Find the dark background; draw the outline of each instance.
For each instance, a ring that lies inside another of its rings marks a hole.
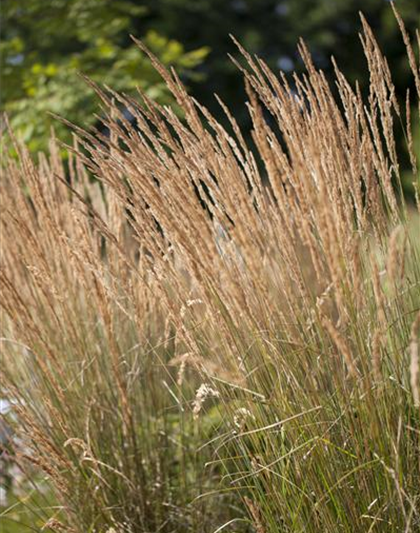
[[[212,94],[217,91],[244,128],[248,126],[242,77],[226,54],[240,55],[228,34],[233,33],[247,50],[264,58],[275,71],[281,69],[287,73],[303,68],[297,52],[297,43],[300,36],[306,41],[317,65],[331,74],[330,55],[335,56],[341,68],[351,81],[359,80],[363,88],[368,83],[366,66],[358,34],[361,29],[359,11],[363,11],[388,59],[400,100],[405,100],[405,89],[413,86],[403,43],[388,0],[78,0],[3,0],[1,22],[1,107],[10,115],[12,124],[34,151],[46,148],[52,124],[56,128],[58,136],[67,142],[71,139],[68,129],[50,117],[47,112],[52,111],[82,126],[95,125],[94,113],[98,111],[98,102],[92,91],[76,73],[83,72],[99,83],[106,83],[117,90],[134,93],[137,85],[161,102],[171,102],[171,97],[145,57],[129,38],[130,33],[141,39],[165,64],[175,66],[192,94],[209,108],[220,120],[224,120]],[[420,0],[397,0],[396,4],[413,38],[420,21]]]

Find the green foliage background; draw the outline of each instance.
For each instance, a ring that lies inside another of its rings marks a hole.
[[[33,151],[45,149],[52,123],[63,141],[70,141],[69,130],[47,114],[56,113],[75,123],[88,126],[98,121],[93,114],[98,111],[97,100],[91,89],[77,73],[81,72],[100,84],[106,84],[117,90],[133,93],[138,85],[152,97],[166,103],[170,101],[168,92],[149,62],[130,38],[130,34],[141,39],[164,63],[175,67],[193,95],[213,112],[220,122],[226,120],[212,94],[217,92],[233,112],[242,127],[249,125],[246,107],[237,103],[244,101],[243,80],[236,67],[227,58],[228,53],[235,54],[235,47],[228,34],[234,34],[249,51],[263,57],[273,69],[283,69],[286,73],[303,68],[295,47],[300,36],[305,39],[318,66],[326,70],[327,75],[333,73],[329,57],[333,54],[346,75],[352,81],[359,80],[363,90],[368,80],[360,42],[357,37],[360,27],[359,10],[364,12],[389,62],[401,101],[405,101],[405,88],[413,85],[404,46],[388,0],[48,0],[3,0],[1,24],[1,106],[10,116],[13,127],[22,135]],[[420,8],[418,0],[396,0],[396,4],[413,37],[420,21]]]
[[[96,121],[94,114],[98,108],[96,98],[92,90],[78,73],[82,73],[99,83],[105,83],[116,90],[132,93],[138,85],[151,97],[163,102],[168,101],[168,92],[153,68],[130,38],[130,32],[140,36],[147,46],[167,65],[171,65],[188,77],[194,77],[192,69],[206,57],[209,48],[202,47],[186,52],[182,44],[149,28],[139,35],[136,29],[147,12],[147,8],[135,1],[89,0],[52,0],[48,2],[37,0],[6,0],[2,8],[3,29],[1,45],[2,97],[2,107],[10,114],[12,126],[21,133],[33,151],[45,148],[52,123],[61,139],[69,140],[68,128],[58,123],[48,112],[56,113],[77,124],[90,125]]]

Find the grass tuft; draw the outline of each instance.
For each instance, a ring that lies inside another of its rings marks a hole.
[[[168,72],[140,43],[184,112],[183,118],[139,92],[139,101],[96,87],[109,137],[75,128],[68,168],[60,158],[57,140],[52,136],[50,151],[34,160],[22,143],[11,137],[18,159],[5,156],[1,181],[1,283],[3,378],[0,394],[12,405],[5,421],[14,430],[14,446],[2,445],[4,454],[27,473],[27,493],[1,510],[5,526],[30,511],[34,515],[33,530],[106,533],[209,532],[406,532],[420,530],[420,420],[419,397],[420,264],[419,211],[404,198],[396,136],[406,136],[414,184],[418,179],[412,129],[419,126],[419,65],[403,23],[399,20],[417,90],[416,101],[402,109],[395,96],[392,75],[366,20],[362,18],[362,42],[371,79],[367,95],[349,84],[337,66],[335,89],[315,66],[303,42],[298,46],[307,72],[290,80],[238,46],[248,65],[241,67],[245,81],[255,149],[251,151],[233,117],[221,101],[231,127],[224,129],[205,108],[189,96],[175,72]],[[135,120],[127,121],[127,109]]]

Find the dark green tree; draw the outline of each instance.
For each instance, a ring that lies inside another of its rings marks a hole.
[[[206,75],[206,83],[200,84],[192,83],[190,88],[196,98],[211,109],[219,121],[224,121],[224,116],[213,95],[216,91],[232,111],[246,131],[249,123],[247,109],[241,102],[246,101],[242,78],[234,64],[227,59],[227,54],[239,55],[228,34],[233,34],[248,51],[262,57],[274,71],[281,70],[288,74],[295,70],[300,71],[304,67],[297,51],[297,44],[300,37],[306,42],[316,64],[332,80],[333,68],[330,60],[333,55],[342,71],[351,82],[357,81],[365,92],[369,81],[362,46],[358,36],[361,29],[360,11],[366,17],[390,66],[398,97],[404,107],[407,86],[413,98],[415,93],[414,82],[408,63],[405,47],[395,18],[388,0],[145,0],[141,3],[148,7],[148,13],[143,23],[172,38],[181,40],[187,48],[207,45],[212,51],[199,69]],[[420,0],[395,0],[395,4],[413,40],[416,30],[420,26]],[[420,157],[420,125],[416,123],[413,127],[417,153]],[[409,163],[407,156],[403,164],[408,167]],[[404,146],[405,140],[401,135],[400,142]]]
[[[242,126],[247,126],[247,109],[237,103],[244,101],[243,81],[238,69],[227,58],[228,52],[239,57],[229,34],[233,33],[246,49],[263,57],[273,69],[289,72],[303,68],[297,52],[297,40],[302,36],[310,48],[316,64],[330,74],[332,70],[329,56],[334,55],[339,65],[350,80],[359,80],[362,88],[367,86],[366,66],[357,34],[361,30],[359,11],[363,11],[388,59],[400,99],[405,99],[405,88],[413,83],[399,29],[387,0],[48,0],[3,0],[1,53],[2,87],[2,107],[9,112],[13,124],[25,137],[32,149],[44,148],[51,123],[58,125],[60,137],[68,135],[67,130],[47,115],[47,111],[55,112],[77,123],[88,125],[95,121],[93,114],[97,109],[97,101],[92,91],[75,72],[81,71],[99,83],[105,83],[118,90],[132,93],[137,85],[161,101],[168,101],[169,96],[159,77],[129,37],[130,32],[143,40],[166,64],[174,66],[187,81],[191,93],[223,121],[223,115],[213,96],[216,91],[232,110]],[[396,0],[396,4],[412,36],[420,22],[419,0]]]
[[[236,49],[228,34],[233,34],[249,52],[257,54],[265,59],[273,69],[288,71],[303,68],[297,53],[298,38],[303,37],[313,55],[316,64],[326,70],[327,74],[332,72],[330,58],[333,54],[345,74],[352,80],[358,79],[362,85],[366,85],[366,67],[358,34],[361,29],[359,12],[362,11],[373,28],[383,51],[389,60],[397,87],[400,91],[412,83],[404,47],[394,15],[387,0],[144,0],[141,4],[148,7],[148,14],[142,23],[172,38],[181,40],[187,48],[209,45],[211,52],[202,68],[207,75],[206,83],[191,87],[200,100],[216,109],[212,96],[215,91],[231,106],[236,106],[243,89],[242,79],[234,65],[227,60],[227,53],[236,55]],[[396,5],[413,37],[420,22],[420,5],[418,0],[396,0]]]

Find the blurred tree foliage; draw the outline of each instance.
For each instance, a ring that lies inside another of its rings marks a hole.
[[[242,92],[242,81],[235,66],[225,59],[228,53],[238,54],[228,34],[233,34],[247,50],[264,58],[272,68],[286,72],[303,68],[297,53],[297,43],[300,36],[304,38],[318,66],[332,72],[330,58],[333,54],[346,75],[352,80],[359,79],[362,84],[366,83],[366,67],[358,34],[361,28],[359,12],[362,11],[373,28],[383,51],[389,60],[399,88],[412,84],[404,47],[396,21],[387,0],[144,0],[141,4],[148,7],[148,14],[145,21],[147,25],[172,38],[181,40],[186,47],[209,46],[212,52],[202,67],[209,75],[205,85],[193,87],[208,100],[216,90],[228,103],[236,104],[238,100],[238,92]],[[396,0],[396,5],[413,37],[420,24],[420,0]]]
[[[297,53],[297,43],[300,36],[304,37],[318,66],[331,73],[330,55],[334,55],[343,71],[352,81],[359,80],[363,89],[367,85],[366,66],[357,34],[360,28],[359,10],[363,12],[373,28],[384,53],[388,58],[400,98],[405,100],[405,88],[413,84],[399,30],[387,0],[47,0],[2,0],[3,26],[1,49],[3,82],[2,96],[4,108],[9,111],[14,125],[22,131],[34,150],[43,147],[53,119],[46,117],[46,111],[53,111],[77,123],[90,124],[97,106],[93,92],[75,72],[81,71],[96,81],[130,93],[138,85],[162,101],[168,101],[169,96],[156,73],[129,37],[130,32],[140,38],[167,64],[174,65],[187,82],[193,95],[204,104],[223,122],[223,116],[212,95],[216,91],[233,111],[242,126],[248,125],[242,78],[237,69],[227,58],[228,52],[239,57],[229,36],[231,32],[251,52],[262,56],[274,70],[289,72],[302,69],[302,63]],[[420,0],[395,0],[409,30],[413,35],[420,22]],[[66,137],[62,127],[58,135]]]
[[[181,40],[187,48],[207,45],[211,50],[210,55],[199,68],[205,75],[206,83],[192,83],[189,90],[214,113],[219,121],[226,123],[224,116],[213,96],[216,91],[233,112],[238,121],[247,130],[248,120],[243,82],[235,65],[226,59],[228,53],[239,56],[229,34],[233,34],[248,51],[262,57],[275,72],[281,70],[290,76],[290,81],[293,88],[292,71],[302,71],[303,65],[297,50],[298,39],[303,36],[317,66],[324,69],[327,76],[332,78],[333,70],[330,58],[334,55],[340,68],[351,82],[359,81],[362,91],[366,90],[369,81],[362,46],[358,36],[361,29],[360,12],[362,12],[372,27],[379,44],[389,63],[398,96],[404,107],[407,86],[413,98],[415,94],[414,80],[408,64],[406,52],[397,23],[388,0],[143,0],[141,4],[148,8],[148,14],[144,22],[148,28],[153,28],[171,38]],[[414,40],[416,29],[420,27],[420,0],[395,0],[395,4]],[[420,123],[413,125],[416,152],[420,158]],[[403,167],[410,168],[407,154],[402,158]],[[406,186],[411,189],[412,174],[407,173]],[[405,140],[402,135],[399,141],[404,155]]]
[[[133,92],[138,85],[151,96],[162,102],[170,101],[169,93],[150,63],[130,38],[130,32],[141,38],[166,65],[173,65],[185,78],[197,80],[200,75],[192,70],[207,56],[208,48],[203,46],[187,53],[180,42],[167,38],[151,28],[145,30],[143,19],[148,9],[140,2],[124,0],[2,0],[1,66],[2,82],[2,109],[8,112],[13,127],[28,143],[31,150],[45,149],[52,123],[60,138],[69,141],[69,129],[47,114],[53,112],[77,124],[88,126],[96,121],[94,113],[98,111],[98,102],[92,90],[77,72],[81,72],[97,82],[104,83],[119,91]]]
[[[172,38],[181,40],[186,47],[209,46],[211,53],[201,68],[207,75],[206,83],[192,87],[198,98],[217,112],[212,93],[217,92],[235,112],[242,122],[246,119],[246,109],[237,109],[238,102],[243,101],[243,84],[235,66],[225,58],[228,53],[239,56],[228,34],[233,34],[247,50],[264,58],[273,69],[288,72],[302,69],[302,63],[297,52],[298,38],[303,37],[309,48],[317,65],[325,69],[328,74],[332,74],[331,55],[335,56],[339,65],[351,81],[360,80],[362,87],[366,85],[366,65],[358,35],[361,28],[359,12],[362,11],[374,30],[382,49],[389,61],[401,97],[405,99],[405,87],[410,86],[414,87],[404,47],[396,21],[387,0],[144,0],[141,4],[148,7],[147,25]],[[396,5],[413,37],[420,24],[420,0],[396,0]]]

